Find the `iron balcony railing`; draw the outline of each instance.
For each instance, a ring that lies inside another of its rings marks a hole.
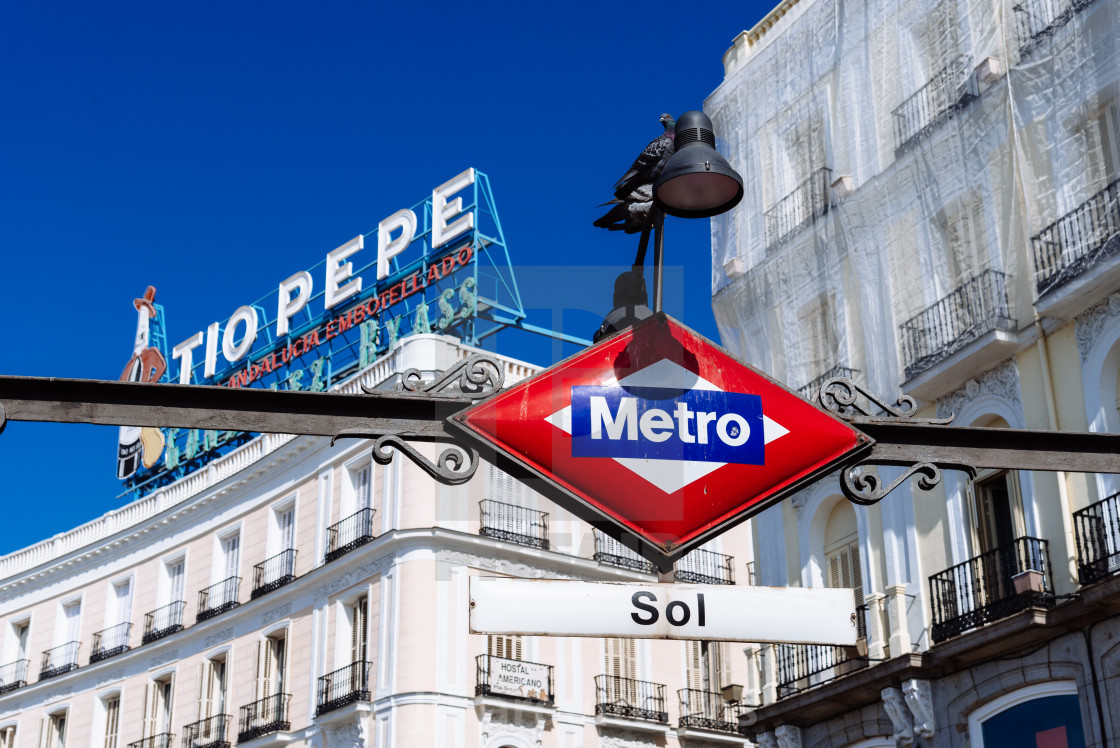
[[[197,622],[205,621],[239,606],[238,594],[241,577],[230,577],[200,591],[199,595],[198,612],[196,618]]]
[[[316,714],[321,715],[354,702],[367,702],[371,700],[370,679],[371,662],[359,661],[319,678],[317,710]]]
[[[668,722],[665,691],[666,685],[610,675],[599,675],[594,678],[596,690],[595,715],[607,715],[666,723]]]
[[[282,693],[272,695],[240,708],[239,733],[238,742],[245,742],[268,734],[290,730],[289,711],[290,694]]]
[[[1090,5],[1094,0],[1024,0],[1012,6],[1015,16],[1021,58],[1026,56],[1070,21],[1074,15]]]
[[[806,689],[868,666],[870,660],[864,655],[860,655],[857,647],[793,644],[775,644],[774,648],[777,664],[777,698],[783,698]],[[867,605],[861,605],[856,607],[857,617],[857,637],[866,641],[866,623]]]
[[[968,280],[945,297],[899,326],[906,379],[911,379],[947,358],[973,341],[994,330],[1015,331],[1015,322],[1011,316],[1006,289],[1007,276],[999,271],[988,269]]]
[[[649,573],[655,573],[656,569],[654,564],[641,556],[612,537],[597,529],[594,533],[595,543],[595,551],[592,559],[599,563]]]
[[[721,693],[705,691],[697,689],[679,689],[678,693],[680,705],[680,727],[735,733],[739,733],[738,717],[758,704],[750,705],[743,702],[727,702]]]
[[[22,659],[0,666],[0,694],[9,692],[24,686],[27,684],[27,672],[29,665],[29,660],[25,659]]]
[[[182,743],[182,748],[229,748],[228,731],[229,725],[232,721],[232,716],[227,714],[220,714],[195,722],[184,727],[184,733]]]
[[[293,549],[288,549],[254,566],[253,588],[251,594],[251,599],[255,599],[295,580],[295,566],[297,551]]]
[[[830,207],[831,168],[820,168],[811,173],[810,177],[794,188],[792,192],[781,199],[771,208],[764,212],[765,232],[768,249],[776,248],[821,216],[827,213]]]
[[[144,631],[142,637],[142,644],[147,644],[180,631],[184,628],[183,619],[186,601],[176,601],[145,614]]]
[[[42,652],[41,668],[38,680],[42,680],[74,670],[78,668],[78,653],[80,646],[80,642],[72,641]]]
[[[896,147],[896,158],[912,147],[923,137],[938,127],[956,112],[978,96],[977,84],[972,72],[971,58],[962,54],[937,72],[928,82],[893,111],[894,131]]]
[[[548,513],[493,500],[487,499],[480,501],[481,520],[479,534],[485,536],[545,550],[549,549],[548,530]]]
[[[1073,210],[1045,228],[1032,238],[1037,293],[1041,296],[1061,286],[1082,274],[1102,260],[1120,251],[1120,180],[1116,180]]]
[[[105,629],[93,634],[90,658],[90,664],[124,653],[130,649],[131,622],[126,622]]]
[[[965,631],[1011,615],[1032,605],[1049,605],[1053,600],[1053,583],[1047,541],[1029,537],[1020,537],[1011,543],[986,552],[937,574],[929,578],[932,607],[931,639],[938,643]],[[1016,591],[1017,583],[1023,591]]]
[[[373,541],[376,537],[373,531],[373,515],[375,510],[371,508],[364,508],[328,528],[327,551],[325,555],[325,561],[330,562],[361,546]]]
[[[171,748],[174,741],[174,735],[170,733],[160,733],[129,743],[127,748]]]
[[[732,556],[717,553],[704,549],[696,549],[683,556],[676,565],[676,581],[706,584],[734,584],[734,560]]]
[[[799,394],[808,401],[815,401],[819,392],[820,388],[827,380],[838,377],[849,378],[853,378],[860,371],[843,366],[837,365],[832,367],[827,371],[804,385],[798,388]]]
[[[553,666],[483,654],[476,657],[476,696],[494,696],[516,700],[547,704],[551,706],[554,702],[553,687]]]
[[[1114,494],[1085,508],[1073,513],[1078,559],[1078,570],[1079,582],[1084,585],[1097,581],[1120,571],[1120,498],[1120,494]]]

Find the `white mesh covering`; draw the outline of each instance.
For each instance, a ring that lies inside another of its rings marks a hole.
[[[890,393],[984,326],[1013,331],[1034,321],[1034,302],[1087,262],[1120,227],[1116,180],[1120,166],[1120,4],[1107,0],[872,0],[859,4],[834,0],[787,1],[753,31],[740,36],[725,58],[727,77],[705,104],[722,139],[721,148],[746,182],[741,207],[713,221],[713,305],[724,345],[793,387],[802,387],[839,366],[852,369],[877,392]]]

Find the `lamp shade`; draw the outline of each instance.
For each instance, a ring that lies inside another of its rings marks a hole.
[[[675,152],[654,184],[654,201],[665,213],[679,217],[700,218],[714,216],[728,211],[740,202],[744,194],[742,178],[715,148],[715,138],[710,118],[702,112],[690,109],[677,120],[675,131]]]

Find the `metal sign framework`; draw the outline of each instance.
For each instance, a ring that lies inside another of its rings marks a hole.
[[[127,382],[0,376],[0,432],[8,420],[213,429],[291,434],[374,439],[373,460],[386,465],[398,450],[433,478],[445,484],[461,484],[473,477],[480,460],[479,444],[464,444],[451,418],[478,401],[501,391],[504,382],[503,367],[493,358],[475,354],[426,382],[418,370],[405,371],[397,392],[372,391],[356,396],[330,392],[284,391],[166,384],[155,386]],[[917,401],[905,395],[892,405],[847,378],[826,380],[817,395],[816,404],[852,424],[875,442],[870,450],[839,469],[842,493],[853,502],[873,505],[906,480],[917,475],[919,487],[928,490],[938,483],[945,468],[973,473],[984,468],[1103,473],[1120,473],[1120,434],[1112,434],[951,426],[948,419],[916,418]],[[557,492],[552,485],[496,454],[482,455],[602,530],[620,538],[622,528]],[[663,570],[671,568],[673,558],[640,541],[636,549]],[[414,448],[409,442],[439,443],[447,446],[434,462]],[[899,466],[906,469],[888,484],[870,467]]]

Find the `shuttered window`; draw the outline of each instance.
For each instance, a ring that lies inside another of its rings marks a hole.
[[[168,579],[168,598],[163,604],[178,602],[184,600],[185,562],[182,558],[166,564],[166,571]]]
[[[76,641],[80,641],[80,622],[81,606],[80,602],[73,602],[63,606],[63,626],[60,634],[62,639],[57,643],[62,644]]]
[[[1082,132],[1086,154],[1086,174],[1089,181],[1086,192],[1088,197],[1098,192],[1120,176],[1120,120],[1116,104],[1112,103],[1101,108],[1086,119]]]
[[[855,592],[856,605],[862,604],[863,600],[862,579],[858,540],[853,541],[826,554],[827,562],[828,584],[829,588],[852,588]]]
[[[222,579],[226,579],[238,576],[240,553],[240,534],[236,534],[221,540],[224,572]]]
[[[65,744],[67,728],[67,715],[64,711],[63,713],[47,716],[43,733],[44,739],[43,744],[44,748],[65,748]]]
[[[15,748],[16,727],[13,726],[0,729],[0,748]]]
[[[227,669],[225,656],[207,660],[200,665],[199,692],[198,696],[199,710],[198,719],[201,720],[225,713],[226,705],[226,675]]]
[[[114,585],[114,607],[112,611],[115,618],[108,623],[111,625],[115,625],[131,621],[132,605],[132,588],[131,579],[124,582]]]
[[[691,641],[686,643],[686,687],[708,692],[719,691],[725,683],[724,668],[729,656],[729,646],[726,642]]]
[[[173,687],[172,676],[151,682],[146,690],[144,712],[145,717],[144,734],[147,737],[171,732],[173,700]]]
[[[488,635],[488,640],[487,653],[493,656],[509,659],[518,660],[522,660],[522,638],[519,636]]]
[[[257,673],[257,699],[259,700],[276,694],[283,693],[286,661],[286,639],[282,633],[258,642]]]
[[[604,672],[608,675],[632,679],[636,679],[636,643],[634,639],[608,638],[605,642],[605,655]]]
[[[278,527],[279,527],[281,551],[295,548],[295,541],[294,534],[295,530],[294,523],[295,507],[293,506],[281,512],[278,516]]]
[[[355,512],[371,507],[371,466],[368,465],[353,472],[352,474],[355,502]]]
[[[351,606],[350,612],[351,626],[351,663],[367,661],[368,633],[368,598],[364,596]]]
[[[105,723],[104,748],[117,748],[118,744],[120,709],[120,700],[119,696],[114,696],[105,701]],[[0,748],[4,748],[2,742],[0,742]]]

